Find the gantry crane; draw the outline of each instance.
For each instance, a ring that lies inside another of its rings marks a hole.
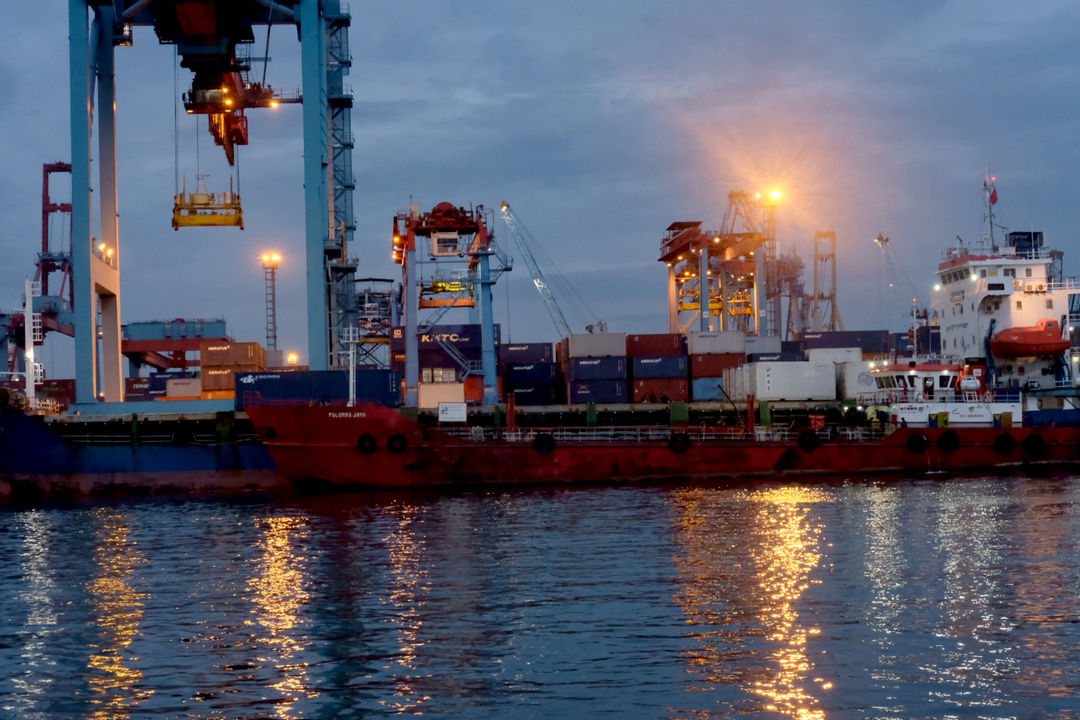
[[[419,398],[419,335],[429,332],[450,309],[467,307],[478,316],[481,332],[481,363],[466,359],[453,345],[436,340],[443,349],[460,367],[458,378],[464,378],[477,372],[484,377],[484,405],[493,405],[498,401],[494,318],[492,289],[500,274],[511,269],[510,261],[497,246],[489,229],[491,213],[481,205],[474,208],[455,207],[451,202],[441,202],[428,213],[421,213],[418,205],[412,204],[408,212],[398,213],[394,218],[392,248],[393,260],[402,266],[402,275],[399,311],[405,334],[405,406],[417,407]],[[431,310],[421,320],[421,310]],[[491,256],[496,258],[498,264],[492,265]]]
[[[210,130],[227,152],[247,140],[244,108],[268,106],[278,100],[265,84],[248,82],[237,46],[254,43],[253,25],[295,26],[300,43],[303,108],[303,166],[305,247],[308,317],[308,360],[312,370],[325,370],[345,326],[356,321],[354,270],[346,253],[355,225],[352,213],[351,121],[352,94],[343,81],[351,62],[348,43],[349,13],[338,0],[205,0],[183,2],[67,0],[72,165],[72,258],[77,404],[123,400],[120,318],[120,256],[117,188],[115,47],[133,44],[132,26],[152,26],[161,42],[175,45],[183,65],[196,75],[183,100],[188,111],[210,115]],[[96,136],[100,149],[92,156],[100,177],[96,185],[91,178],[91,138]],[[91,213],[92,198],[100,204],[99,212]],[[92,217],[99,217],[100,229],[93,226]]]

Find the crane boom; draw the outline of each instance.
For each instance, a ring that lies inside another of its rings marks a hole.
[[[517,244],[527,265],[534,284],[543,299],[548,313],[563,338],[571,335],[571,329],[561,309],[556,301],[533,253],[532,246],[535,240],[513,212],[508,202],[504,201],[501,206],[503,219]]]

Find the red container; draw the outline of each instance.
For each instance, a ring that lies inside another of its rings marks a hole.
[[[746,355],[741,353],[727,353],[723,354],[703,354],[690,356],[690,378],[717,377],[723,377],[723,371],[746,363]]]
[[[685,402],[689,400],[689,382],[685,379],[661,378],[635,380],[632,389],[632,402],[636,403],[659,402]]]
[[[633,357],[679,355],[686,355],[686,340],[684,335],[676,333],[672,334],[649,334],[627,335],[627,342],[626,347],[628,356]]]

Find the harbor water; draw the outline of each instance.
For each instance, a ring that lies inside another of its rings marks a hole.
[[[989,477],[791,484],[676,484],[382,496],[359,494],[273,500],[147,499],[0,510],[0,718],[361,718],[406,715],[469,718],[1080,718],[1080,481],[1067,475],[1032,478]]]

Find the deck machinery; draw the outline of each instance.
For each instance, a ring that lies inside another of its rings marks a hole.
[[[78,404],[123,400],[120,318],[120,257],[117,190],[115,47],[133,44],[133,26],[153,26],[160,42],[175,45],[183,66],[194,73],[191,87],[181,98],[188,113],[208,115],[208,128],[232,164],[237,146],[249,142],[244,109],[271,106],[286,99],[247,77],[248,66],[240,49],[254,42],[254,25],[296,26],[301,46],[302,79],[303,117],[306,261],[308,320],[308,362],[312,369],[327,369],[346,328],[356,325],[354,267],[346,257],[355,227],[351,194],[355,184],[352,174],[351,93],[342,82],[351,64],[348,42],[349,15],[338,0],[185,0],[177,2],[146,0],[68,0],[72,173],[71,263]],[[241,225],[238,192],[233,206],[186,212],[202,198],[178,198],[182,210],[177,225],[224,224]],[[91,182],[92,129],[98,137],[98,183]],[[99,207],[96,234],[90,209],[95,193]]]
[[[481,326],[481,363],[468,360],[450,344],[439,342],[440,346],[460,366],[457,375],[461,379],[473,374],[482,374],[484,379],[484,405],[494,405],[498,401],[494,319],[492,289],[499,276],[512,267],[511,261],[496,244],[490,228],[494,215],[482,205],[466,209],[444,201],[425,213],[421,213],[418,205],[412,204],[408,212],[398,213],[394,218],[392,248],[393,260],[403,268],[398,313],[406,335],[405,405],[416,408],[419,400],[418,334],[429,332],[449,310],[456,308],[468,308],[471,320]]]

